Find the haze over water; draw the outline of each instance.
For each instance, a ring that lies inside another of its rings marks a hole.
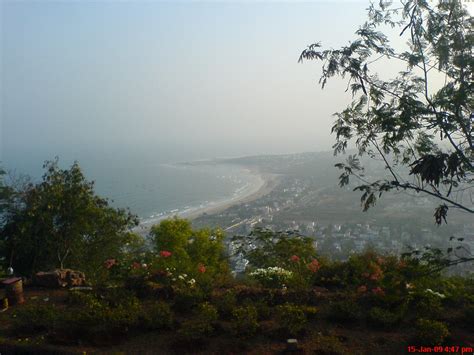
[[[322,40],[329,46],[342,46],[351,38],[356,26],[364,21],[368,1],[346,1],[302,3],[236,2],[66,2],[8,1],[0,2],[1,46],[1,161],[5,168],[32,175],[36,179],[41,177],[43,161],[59,156],[61,166],[66,167],[78,159],[88,179],[96,180],[98,193],[115,200],[116,205],[130,208],[143,217],[160,212],[229,197],[255,178],[247,173],[224,167],[214,170],[182,170],[163,164],[218,157],[323,150],[329,150],[333,140],[329,135],[333,112],[340,110],[345,83],[335,82],[324,91],[317,89],[318,65],[298,65],[298,55],[306,45]]]

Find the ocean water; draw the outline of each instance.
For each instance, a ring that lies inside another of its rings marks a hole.
[[[163,215],[173,214],[202,207],[233,198],[237,195],[243,193],[258,180],[258,176],[241,166],[235,165],[224,165],[208,164],[190,165],[181,163],[196,160],[191,156],[186,160],[183,155],[169,158],[150,155],[124,154],[118,155],[92,154],[76,155],[74,157],[60,158],[60,167],[67,168],[74,160],[78,161],[87,179],[95,181],[95,192],[101,196],[108,198],[114,207],[128,207],[134,213],[138,215],[143,222],[156,219]],[[11,155],[4,156],[2,164],[7,170],[12,170],[17,174],[27,174],[37,182],[43,173],[42,167],[43,159],[32,152],[31,154]]]
[[[242,167],[230,165],[208,165],[190,166],[165,163],[145,165],[138,169],[129,169],[117,168],[111,175],[112,169],[108,169],[106,175],[101,176],[96,179],[97,191],[102,195],[112,198],[114,206],[127,206],[143,220],[158,218],[163,215],[174,214],[201,207],[232,198],[246,190],[251,185],[255,183],[256,176]]]

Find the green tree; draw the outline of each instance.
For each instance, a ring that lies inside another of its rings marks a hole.
[[[176,218],[161,221],[159,224],[152,227],[150,234],[154,242],[156,251],[160,256],[160,252],[169,252],[173,255],[166,259],[166,265],[175,267],[179,272],[193,274],[199,273],[199,268],[201,267],[202,277],[207,276],[207,281],[211,282],[214,277],[220,275],[225,278],[229,273],[229,266],[226,257],[223,243],[225,235],[220,229],[206,229],[193,230],[191,224],[188,220]]]
[[[313,240],[309,238],[292,231],[284,232],[275,232],[268,229],[256,228],[247,236],[234,236],[232,241],[238,242],[240,246],[237,250],[237,253],[242,253],[249,262],[252,267],[259,268],[264,268],[276,266],[283,267],[289,267],[295,264],[291,258],[295,256],[305,262],[309,262],[316,258],[316,251],[313,245]]]
[[[368,21],[356,31],[357,38],[348,45],[339,49],[320,50],[320,43],[312,44],[301,53],[300,60],[319,60],[323,62],[320,83],[324,89],[329,78],[340,77],[348,79],[348,88],[352,91],[353,101],[344,111],[335,114],[336,119],[331,131],[336,134],[335,154],[344,152],[350,142],[354,141],[360,156],[365,155],[382,161],[389,175],[387,178],[374,181],[365,177],[359,160],[356,155],[350,156],[346,163],[336,164],[343,171],[340,177],[340,186],[348,185],[350,177],[356,177],[362,183],[354,189],[362,192],[362,203],[365,210],[374,205],[385,191],[410,191],[435,197],[441,202],[434,214],[437,225],[445,221],[449,208],[455,208],[474,215],[472,196],[474,185],[474,101],[473,97],[474,47],[473,18],[463,6],[461,1],[450,0],[442,1],[435,5],[425,0],[406,0],[396,4],[381,0],[378,6],[370,5]],[[387,67],[401,65],[403,70],[387,81],[373,69],[385,59]],[[396,30],[407,43],[406,48],[395,48],[384,32]]]
[[[0,226],[2,221],[4,212],[5,212],[8,206],[8,204],[11,198],[12,193],[11,189],[7,186],[5,185],[4,178],[4,177],[6,173],[0,166]]]
[[[127,210],[111,208],[106,199],[95,195],[93,182],[87,181],[78,164],[74,163],[67,171],[59,168],[58,159],[44,163],[46,171],[40,183],[27,185],[23,191],[15,191],[15,202],[10,204],[6,213],[5,222],[0,231],[0,237],[4,241],[1,253],[17,272],[25,274],[57,267],[73,267],[92,273],[97,270],[106,258],[118,257],[123,250],[123,247],[132,236],[130,228],[138,223],[137,218]]]

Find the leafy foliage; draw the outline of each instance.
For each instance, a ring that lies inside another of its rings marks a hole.
[[[158,272],[168,269],[168,274],[172,268],[175,279],[179,274],[188,275],[195,278],[201,287],[209,289],[219,276],[221,282],[225,282],[230,274],[229,266],[225,257],[223,241],[224,235],[220,229],[211,230],[207,229],[193,230],[189,221],[182,219],[175,218],[168,220],[162,221],[159,225],[155,225],[151,230],[150,234],[155,244],[155,252],[158,256],[154,261],[154,269]]]
[[[350,156],[346,163],[340,163],[335,166],[343,170],[340,179],[340,186],[348,185],[350,176],[357,178],[361,184],[354,189],[362,192],[361,200],[364,211],[374,205],[384,192],[396,190],[423,193],[439,199],[441,203],[434,214],[436,224],[446,223],[448,210],[454,208],[470,213],[474,213],[471,205],[474,179],[473,71],[474,67],[474,39],[472,28],[474,21],[460,1],[440,1],[435,5],[425,1],[409,0],[398,4],[382,1],[369,7],[369,20],[356,31],[357,39],[342,48],[322,50],[320,43],[310,45],[301,54],[299,60],[319,60],[323,62],[320,83],[323,89],[328,80],[334,77],[346,78],[354,100],[345,110],[335,114],[336,120],[331,131],[336,134],[335,154],[342,153],[347,149],[350,142],[354,141],[360,155],[367,155],[383,162],[388,174],[384,180],[371,181],[366,178],[356,156]],[[386,80],[373,71],[375,63],[384,60],[391,66],[400,64],[405,67],[398,75]],[[392,46],[390,40],[382,31],[388,27],[399,28],[401,37],[408,42],[408,50]],[[439,78],[444,78],[444,84],[439,88],[435,85]],[[408,176],[401,167],[408,168]]]
[[[94,194],[94,183],[86,180],[78,164],[74,163],[68,170],[60,169],[57,158],[55,161],[49,161],[44,164],[46,171],[40,183],[27,185],[24,191],[15,191],[15,200],[8,205],[5,223],[0,230],[0,234],[4,242],[1,253],[19,273],[27,274],[40,270],[47,270],[57,267],[71,267],[78,268],[93,275],[106,258],[119,256],[123,250],[122,246],[131,238],[130,228],[137,224],[137,218],[128,211],[110,207],[107,200]]]
[[[442,322],[431,320],[421,319],[416,323],[417,329],[417,334],[416,339],[420,344],[429,345],[439,345],[443,344],[445,340],[450,334],[447,326]]]
[[[256,307],[252,306],[248,306],[244,307],[239,307],[235,309],[232,313],[233,317],[232,330],[234,334],[240,337],[244,338],[252,336],[256,333],[259,326],[258,321],[258,315]]]
[[[265,268],[272,267],[277,265],[284,268],[290,268],[295,265],[291,257],[296,256],[301,260],[310,262],[315,257],[316,253],[314,248],[312,239],[301,235],[295,231],[280,232],[276,232],[266,229],[257,228],[248,236],[235,236],[232,240],[240,242],[241,247],[237,249],[237,253],[242,253],[249,262],[252,267],[259,268]]]
[[[277,306],[276,310],[278,322],[281,328],[286,331],[291,335],[295,336],[304,329],[307,321],[305,313],[302,307],[297,305],[287,303],[283,305]]]

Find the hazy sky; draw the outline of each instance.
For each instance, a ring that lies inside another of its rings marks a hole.
[[[115,152],[171,151],[175,150],[198,157],[206,157],[319,150],[329,150],[334,140],[329,134],[334,112],[340,110],[347,101],[344,83],[331,82],[323,92],[317,84],[320,71],[320,63],[297,64],[300,51],[310,43],[321,41],[327,46],[336,47],[347,44],[360,24],[364,23],[368,1],[290,2],[201,2],[77,1],[73,2],[15,1],[1,1],[1,83],[2,159],[6,162],[32,155],[45,156],[64,155],[76,157],[86,154],[111,154]]]

